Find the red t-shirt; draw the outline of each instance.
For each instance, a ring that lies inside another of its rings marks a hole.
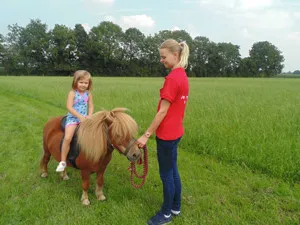
[[[156,131],[156,136],[163,140],[174,140],[180,137],[184,134],[183,121],[186,104],[188,99],[189,89],[189,85],[188,78],[183,68],[176,68],[169,73],[165,78],[164,86],[160,91],[160,100],[158,106],[158,112],[163,98],[171,103],[169,108],[167,114],[159,126]]]

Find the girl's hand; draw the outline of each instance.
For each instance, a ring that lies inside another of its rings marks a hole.
[[[80,122],[82,122],[87,118],[83,116],[82,116],[79,118]]]

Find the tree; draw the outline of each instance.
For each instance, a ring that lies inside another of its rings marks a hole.
[[[47,25],[38,20],[33,20],[24,28],[16,24],[8,26],[9,32],[6,37],[0,36],[0,63],[8,74],[46,74],[51,73],[56,74],[68,74],[77,69],[84,68],[95,74],[101,74],[117,76],[162,76],[167,74],[166,68],[160,63],[159,48],[160,44],[167,39],[174,39],[179,42],[186,41],[190,49],[189,65],[187,71],[190,76],[204,77],[235,76],[271,76],[282,72],[284,58],[277,47],[266,41],[253,44],[248,58],[240,59],[239,46],[231,43],[216,43],[205,37],[197,36],[193,40],[187,31],[181,30],[172,31],[164,29],[153,35],[146,36],[136,28],[130,28],[123,32],[121,27],[111,22],[105,21],[94,27],[87,33],[81,24],[76,24],[74,30],[63,25],[55,25],[54,29],[47,32]]]
[[[250,59],[255,63],[256,67],[256,73],[260,76],[264,76],[269,77],[281,73],[282,70],[284,66],[283,64],[284,58],[279,49],[275,46],[269,42],[268,41],[264,41],[262,42],[258,42],[253,44],[252,48],[250,51]]]
[[[136,76],[142,76],[142,71],[140,70],[144,67],[141,66],[142,61],[143,51],[145,43],[145,36],[141,31],[136,28],[130,28],[125,31],[124,36],[124,40],[122,48],[123,48],[124,54],[124,59],[125,69],[123,75],[127,75],[132,76],[132,74],[136,74]]]
[[[240,64],[241,59],[239,51],[239,47],[238,45],[234,45],[231,43],[218,43],[217,47],[218,49],[218,56],[220,56],[220,60],[219,64],[220,66],[220,75],[224,77],[236,76],[237,70]]]
[[[159,46],[163,40],[157,35],[153,35],[155,36],[148,35],[150,36],[146,37],[144,45],[142,51],[142,57],[141,64],[139,64],[143,67],[144,71],[144,76],[159,76],[163,74],[165,74],[165,69],[160,65],[159,64],[159,52],[158,50]]]
[[[120,26],[116,25],[111,22],[104,21],[97,26],[92,28],[90,34],[91,41],[90,45],[93,54],[95,54],[95,59],[90,63],[93,64],[97,67],[93,67],[93,69],[99,72],[103,72],[109,75],[116,75],[121,73],[121,64],[123,55],[123,51],[121,46],[125,46],[122,44],[124,35]]]
[[[77,59],[77,67],[82,68],[86,68],[84,69],[90,70],[90,61],[91,55],[88,48],[90,40],[88,33],[85,31],[84,27],[80,24],[76,24],[74,29],[73,32],[74,32],[77,49],[76,53]]]
[[[4,43],[4,39],[3,35],[0,34],[0,66],[2,66],[2,62],[5,52]]]
[[[49,35],[47,32],[47,25],[40,22],[42,21],[38,20],[31,20],[29,24],[21,31],[19,42],[20,54],[22,57],[23,62],[24,70],[26,74],[39,73],[39,72],[46,73],[48,60],[47,55],[49,47]]]
[[[196,36],[193,41],[194,45],[194,50],[190,57],[190,62],[192,65],[192,72],[198,77],[207,77],[211,75],[208,72],[208,64],[210,60],[213,51],[214,45],[215,44],[208,39],[207,37]]]
[[[237,75],[241,77],[253,77],[257,76],[256,69],[256,65],[254,61],[249,57],[246,57],[241,60],[239,67],[237,71]]]
[[[5,55],[4,55],[2,63],[6,72],[9,74],[13,74],[17,75],[22,73],[22,67],[23,63],[22,62],[22,58],[20,52],[20,40],[21,34],[24,28],[19,26],[18,24],[12,24],[14,25],[9,25],[8,28],[9,31],[5,39],[6,44],[5,49]]]
[[[50,33],[50,52],[51,64],[53,69],[56,74],[69,74],[75,70],[76,66],[76,61],[78,57],[76,55],[76,48],[77,48],[76,44],[75,35],[72,29],[69,28],[63,25],[58,25],[56,24],[54,28]]]
[[[300,70],[296,70],[292,73],[295,74],[300,74]]]

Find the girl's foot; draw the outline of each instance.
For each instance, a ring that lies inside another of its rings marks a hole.
[[[57,167],[56,170],[56,172],[63,172],[65,170],[66,166],[66,162],[65,161],[61,161]]]

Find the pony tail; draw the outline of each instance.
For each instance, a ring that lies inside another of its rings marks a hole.
[[[181,50],[180,53],[180,60],[179,65],[184,68],[186,69],[188,65],[189,49],[189,48],[186,42],[184,41],[180,42],[179,45]]]

